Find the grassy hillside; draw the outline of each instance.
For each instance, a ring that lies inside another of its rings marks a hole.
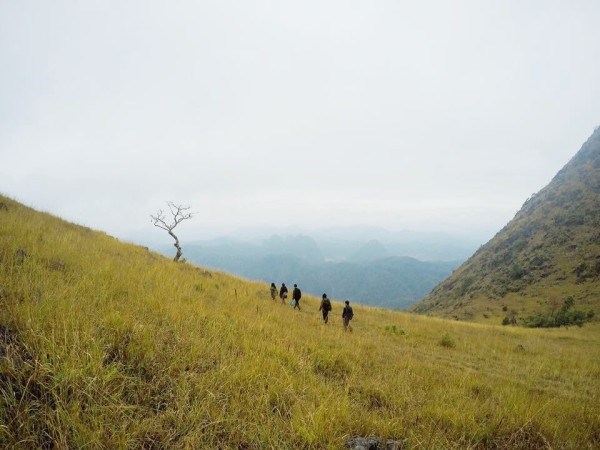
[[[594,310],[596,314],[600,313],[600,128],[598,128],[575,156],[554,178],[551,183],[527,201],[511,222],[449,277],[412,309],[416,312],[460,319],[498,323],[508,314],[522,318],[536,313],[551,314],[570,296],[574,299],[576,307],[585,311]]]
[[[514,329],[462,323],[356,306],[353,333],[344,333],[339,322],[340,304],[334,304],[333,319],[328,326],[320,321],[316,299],[304,299],[301,313],[288,306],[270,303],[267,285],[248,282],[172,261],[137,246],[121,243],[107,235],[67,223],[0,196],[0,448],[214,448],[255,449],[342,448],[351,435],[371,435],[403,441],[405,448],[598,448],[600,444],[600,328],[595,324],[579,329],[540,330]]]

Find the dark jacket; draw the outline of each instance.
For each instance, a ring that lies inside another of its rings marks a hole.
[[[343,310],[342,317],[343,318],[347,318],[350,320],[352,320],[353,316],[353,310],[351,306],[350,305],[346,305]]]
[[[284,293],[287,293],[288,291],[287,287],[284,285],[282,285],[280,289],[279,295],[281,296],[279,297],[283,297]]]
[[[294,287],[292,298],[295,300],[300,300],[301,298],[301,293],[300,289],[296,287],[295,289]]]

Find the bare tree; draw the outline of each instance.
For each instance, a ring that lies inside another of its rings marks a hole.
[[[173,233],[173,229],[180,223],[185,220],[192,218],[193,214],[189,212],[190,206],[177,205],[170,201],[167,204],[173,220],[168,222],[165,212],[161,209],[154,215],[150,214],[152,225],[167,231],[169,235],[175,239],[175,243],[174,245],[177,251],[173,261],[177,262],[183,254],[180,246],[178,237]]]

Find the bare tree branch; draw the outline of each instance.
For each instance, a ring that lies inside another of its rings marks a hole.
[[[167,231],[171,230],[170,229],[174,228],[174,224],[173,226],[169,226],[166,222],[166,221],[163,210],[159,210],[156,215],[150,215],[151,219],[151,221],[154,225]]]

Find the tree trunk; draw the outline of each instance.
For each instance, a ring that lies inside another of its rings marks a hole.
[[[176,235],[170,230],[169,229],[169,234],[175,239],[175,243],[174,245],[177,250],[177,252],[174,258],[174,262],[177,262],[180,258],[182,255],[182,250],[179,244],[179,241]]]

